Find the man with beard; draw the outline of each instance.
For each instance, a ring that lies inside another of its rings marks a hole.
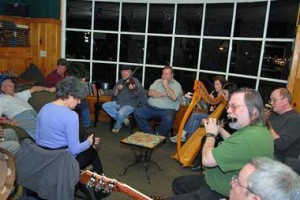
[[[122,124],[128,125],[129,121],[128,116],[133,113],[135,108],[137,107],[145,92],[141,84],[137,78],[132,77],[132,71],[130,66],[124,66],[126,65],[120,67],[121,79],[117,82],[112,91],[113,101],[107,102],[103,104],[103,108],[112,118],[116,120],[116,122],[111,132],[114,133],[118,133],[121,128]]]
[[[254,157],[260,156],[273,157],[273,139],[264,123],[264,109],[263,102],[259,93],[252,89],[243,88],[233,93],[229,101],[227,108],[228,118],[235,118],[238,120],[229,124],[231,128],[238,130],[231,135],[223,127],[218,124],[216,119],[210,118],[204,121],[206,132],[206,140],[203,147],[202,154],[202,164],[206,168],[204,174],[184,176],[176,178],[173,182],[173,190],[176,195],[170,198],[176,200],[183,199],[214,200],[218,200],[229,196],[231,177],[236,176],[241,168]],[[223,143],[215,147],[216,137],[219,133],[224,140]]]

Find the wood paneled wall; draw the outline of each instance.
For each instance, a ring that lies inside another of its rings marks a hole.
[[[12,69],[16,70],[17,75],[21,73],[28,67],[31,62],[38,66],[44,75],[46,75],[52,71],[56,67],[56,63],[58,59],[61,55],[61,21],[54,19],[47,19],[29,18],[6,16],[0,16],[0,20],[11,21],[20,24],[28,25],[30,28],[30,47],[0,47],[0,70],[2,71]]]

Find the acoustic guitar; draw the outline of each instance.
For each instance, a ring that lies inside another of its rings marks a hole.
[[[86,170],[80,174],[80,182],[85,185],[89,188],[92,187],[97,191],[101,191],[106,193],[110,193],[116,191],[124,193],[130,196],[134,199],[139,200],[151,200],[153,199],[149,197],[129,186],[114,179],[108,178],[106,177],[90,171]]]

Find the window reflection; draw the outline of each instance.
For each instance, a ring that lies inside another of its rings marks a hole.
[[[260,59],[261,45],[262,45],[260,41],[234,41],[234,46],[231,58],[230,65],[230,72],[233,73],[256,76],[258,72],[259,61]]]
[[[109,3],[99,2],[95,2],[94,24],[94,29],[97,30],[118,30],[119,18],[119,10],[120,4],[118,3]]]
[[[66,34],[66,55],[77,59],[90,59],[90,47],[91,43],[90,38],[90,32],[83,32],[67,31]]]
[[[120,61],[123,62],[142,63],[143,63],[144,49],[144,36],[134,35],[122,35],[121,37],[120,56]]]
[[[174,77],[181,85],[184,92],[194,92],[193,89],[194,84],[194,80],[196,80],[196,72],[185,71],[179,70],[174,70]]]
[[[199,51],[199,45],[200,41],[197,37],[197,39],[189,38],[176,38],[175,41],[174,53],[173,60],[173,65],[176,66],[184,67],[189,68],[197,68],[198,59]]]
[[[228,57],[229,41],[227,40],[220,40],[207,39],[203,40],[203,45],[200,68],[203,69],[214,71],[226,71],[226,66]]]
[[[177,12],[175,17],[175,4],[153,4],[150,0],[143,3],[132,3],[132,1],[90,1],[67,0],[66,23],[66,38],[61,38],[66,41],[65,57],[76,59],[86,60],[86,64],[94,66],[92,73],[94,78],[109,79],[113,85],[120,74],[115,70],[118,63],[134,66],[147,64],[152,66],[144,66],[136,72],[140,79],[145,74],[145,83],[147,87],[157,78],[161,77],[161,65],[170,65],[181,68],[176,70],[175,77],[179,77],[184,89],[188,90],[192,85],[198,74],[201,80],[205,75],[209,79],[217,73],[225,74],[228,68],[230,78],[242,86],[255,87],[261,83],[259,75],[263,78],[270,78],[286,82],[290,71],[289,67],[292,54],[293,42],[299,2],[298,0],[270,1],[270,12],[263,58],[261,58],[261,50],[267,5],[266,1],[261,2],[237,3],[236,20],[232,18],[234,3],[206,4],[206,13],[203,17],[203,3],[186,4],[182,1],[177,4]],[[231,38],[231,28],[233,20],[236,22],[233,32],[233,38]],[[237,75],[252,76],[245,78],[233,78]],[[260,62],[262,60],[261,72],[257,73]],[[95,18],[94,24],[90,24],[93,16]],[[199,55],[199,48],[202,48],[202,55]],[[275,42],[271,42],[270,39],[276,38]],[[196,73],[199,66],[201,73]],[[203,39],[202,47],[198,46]],[[144,46],[147,38],[147,48]],[[94,53],[90,55],[92,47]],[[204,16],[205,22],[201,24]],[[103,62],[112,64],[99,64]],[[280,37],[287,41],[281,41]],[[204,38],[200,33],[203,31]],[[173,54],[171,63],[171,52]],[[146,56],[146,61],[142,59]],[[203,70],[208,74],[203,74]]]
[[[117,34],[109,34],[99,33],[95,33],[94,36],[94,43],[93,56],[95,60],[101,60],[112,61],[116,61],[117,52],[118,36]]]
[[[206,8],[205,25],[204,31],[204,35],[215,36],[230,36],[232,23],[233,8],[233,4],[207,4]]]
[[[250,88],[254,89],[256,85],[256,79],[252,79],[239,77],[229,76],[228,78],[228,82],[232,82],[236,84],[238,87],[239,88]]]
[[[200,35],[203,13],[203,4],[179,4],[177,8],[176,28],[176,34],[183,34],[196,35]]]
[[[145,31],[146,19],[146,13],[147,9],[146,4],[125,3],[124,3],[122,7],[122,31],[139,32],[143,32]],[[125,25],[123,24],[124,22],[125,24]]]
[[[293,38],[295,33],[295,27],[297,16],[298,5],[297,4],[298,0],[286,0],[284,1],[276,1],[272,2],[270,9],[269,21],[268,26],[267,37],[276,38]]]
[[[149,25],[148,32],[151,33],[166,33],[171,34],[173,29],[174,11],[174,5],[170,4],[150,4],[149,19]]]
[[[160,79],[161,77],[162,72],[162,68],[156,68],[150,67],[146,67],[145,72],[146,75],[147,73],[147,76],[145,76],[144,88],[147,89],[149,89],[150,85],[157,79]]]
[[[92,2],[84,1],[74,1],[68,0],[67,3],[66,25],[67,28],[79,28],[90,29],[91,25],[91,21],[92,11],[90,8],[92,8]]]
[[[292,51],[292,44],[290,43],[276,42],[266,42],[265,46],[261,76],[265,77],[283,79],[287,79],[290,72],[289,66],[290,64],[290,58],[292,54],[291,49]]]
[[[111,64],[93,63],[93,77],[92,77],[94,81],[96,80],[101,82],[105,82],[109,83],[112,88],[115,85],[116,81],[116,65],[112,64]]]
[[[270,95],[273,90],[277,88],[284,87],[285,89],[286,85],[285,83],[279,83],[267,81],[260,81],[258,90],[261,95],[262,98],[264,103],[268,103],[269,98],[270,100]]]
[[[167,65],[170,65],[170,60],[171,44],[172,38],[170,37],[162,37],[150,36],[148,37],[147,52],[147,64]]]
[[[262,37],[263,35],[264,25],[265,21],[266,9],[267,2],[257,2],[255,3],[238,3],[237,8],[235,24],[235,29],[234,36],[237,37]]]

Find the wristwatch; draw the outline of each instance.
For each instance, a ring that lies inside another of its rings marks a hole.
[[[207,137],[214,137],[215,139],[216,135],[212,133],[210,133],[209,132],[204,135]]]

